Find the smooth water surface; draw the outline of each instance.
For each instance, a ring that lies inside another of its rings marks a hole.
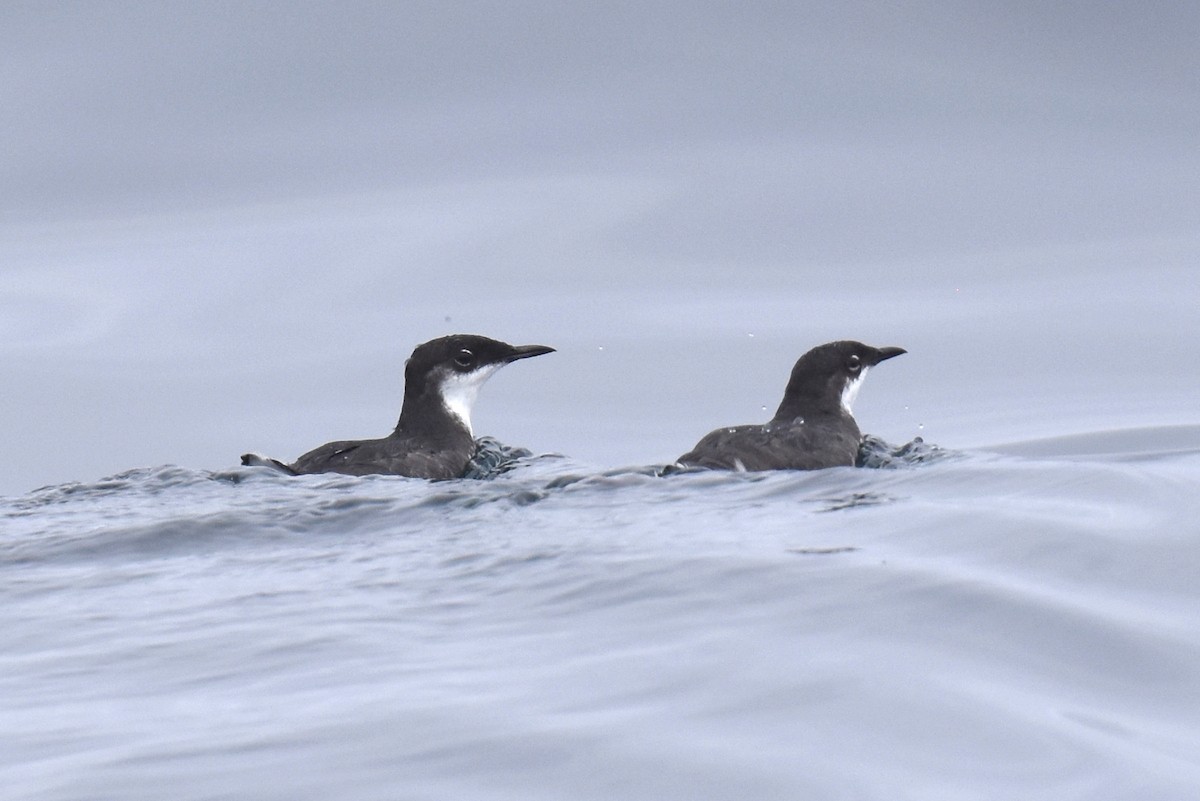
[[[43,801],[431,801],[850,800],[1193,801],[1200,797],[1200,548],[1200,146],[1200,4],[506,3],[42,3],[0,4],[0,618],[0,798]],[[457,331],[555,347],[558,353],[502,369],[471,412],[476,431],[541,453],[488,480],[305,477],[230,467],[247,450],[289,460],[323,442],[386,435],[401,409],[404,361],[418,343]],[[911,448],[868,447],[863,468],[775,475],[658,474],[710,429],[768,419],[800,354],[836,338],[908,350],[872,372],[854,410],[862,429]]]
[[[0,623],[6,644],[0,657],[0,779],[7,797],[47,799],[665,799],[965,799],[1188,799],[1200,788],[1200,624],[1198,620],[1200,427],[1115,432],[1011,446],[1012,453],[875,450],[879,467],[771,474],[684,473],[661,476],[651,468],[602,471],[558,457],[529,458],[494,479],[434,483],[391,477],[281,476],[259,467],[206,472],[173,467],[130,471],[99,482],[54,486],[5,500],[0,508]]]

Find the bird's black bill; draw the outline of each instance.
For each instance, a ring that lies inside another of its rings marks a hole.
[[[879,355],[877,363],[906,353],[905,349],[897,347],[886,347],[877,349]]]
[[[547,354],[556,351],[552,347],[537,345],[529,345],[525,346],[513,346],[512,353],[507,359],[508,362],[531,357]]]

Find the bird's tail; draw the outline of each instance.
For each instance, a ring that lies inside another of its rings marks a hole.
[[[241,456],[241,464],[244,466],[256,466],[272,468],[289,475],[299,475],[296,471],[289,466],[273,458],[263,456],[253,453],[246,453]]]

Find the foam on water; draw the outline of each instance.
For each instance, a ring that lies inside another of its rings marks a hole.
[[[484,442],[474,470],[492,479],[431,482],[391,477],[285,476],[258,467],[212,473],[175,467],[135,470],[93,483],[54,486],[0,502],[0,713],[0,779],[12,797],[43,798],[595,798],[1186,798],[1200,783],[1200,729],[1192,700],[1200,694],[1200,623],[1198,619],[1200,426],[1012,446],[1013,453],[952,453],[918,441],[898,447],[868,437],[859,463],[885,468],[768,473],[672,472],[659,466],[606,470]]]

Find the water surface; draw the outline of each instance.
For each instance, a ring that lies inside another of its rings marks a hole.
[[[282,476],[260,467],[201,472],[175,466],[134,470],[99,481],[53,486],[3,500],[0,533],[0,622],[7,644],[0,658],[0,696],[7,725],[0,735],[0,777],[13,798],[254,799],[863,798],[1185,799],[1200,786],[1200,728],[1192,699],[1200,695],[1200,627],[1197,617],[1200,427],[1114,431],[975,452],[875,448],[876,467],[753,474],[698,472],[661,476],[653,467],[605,470],[553,456],[530,457],[493,479],[428,482],[390,477]]]

